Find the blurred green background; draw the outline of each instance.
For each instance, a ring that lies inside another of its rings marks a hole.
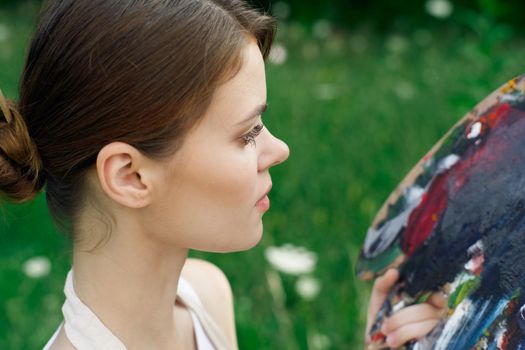
[[[193,256],[203,257],[219,265],[229,277],[234,290],[239,344],[241,349],[362,349],[364,320],[370,285],[354,278],[354,264],[368,225],[386,197],[411,167],[452,124],[495,88],[524,70],[525,45],[524,26],[520,16],[525,10],[524,1],[459,0],[403,1],[314,1],[295,0],[274,2],[254,0],[257,5],[269,10],[279,19],[279,34],[267,67],[269,107],[265,120],[270,129],[290,145],[291,155],[289,161],[273,170],[272,208],[265,216],[265,234],[261,243],[250,251],[225,255],[193,252]],[[62,287],[69,266],[71,246],[65,237],[55,232],[41,195],[35,202],[22,206],[4,205],[0,229],[0,349],[40,349],[61,321]],[[30,35],[39,6],[37,1],[0,0],[0,87],[10,98],[16,98],[17,85]],[[319,283],[320,291],[306,296],[296,290],[301,277],[276,271],[264,256],[269,246],[281,246],[288,243],[305,248],[318,256],[315,269],[307,275]]]

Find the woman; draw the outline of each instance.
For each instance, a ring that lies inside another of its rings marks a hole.
[[[190,249],[218,252],[246,250],[257,244],[262,234],[262,216],[269,208],[268,193],[272,186],[269,169],[288,158],[289,148],[263,126],[261,116],[266,107],[264,61],[276,31],[273,20],[250,9],[240,0],[58,0],[47,3],[32,41],[20,87],[20,102],[16,104],[0,97],[4,122],[0,128],[0,181],[2,191],[15,202],[31,200],[46,184],[46,200],[56,224],[73,238],[73,267],[67,278],[65,287],[64,322],[47,344],[46,349],[237,349],[231,289],[223,273],[210,263],[186,258]],[[397,336],[395,344],[423,335],[432,328],[442,311],[441,307],[428,303],[408,309],[385,329],[391,335],[409,325],[413,331]],[[396,277],[392,272],[376,285],[371,310],[372,316]]]

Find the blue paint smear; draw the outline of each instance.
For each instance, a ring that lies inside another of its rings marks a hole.
[[[494,297],[487,300],[471,300],[472,304],[471,312],[462,320],[460,328],[456,329],[453,335],[452,340],[447,346],[447,350],[460,350],[471,349],[478,341],[483,334],[484,330],[488,328],[504,309],[509,300],[505,299],[498,299]]]

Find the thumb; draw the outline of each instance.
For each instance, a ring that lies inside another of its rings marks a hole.
[[[399,278],[399,271],[396,269],[389,269],[384,275],[376,279],[372,292],[370,299],[368,311],[368,326],[370,326],[377,314],[386,297],[396,282]]]
[[[384,275],[376,279],[373,289],[371,298],[378,300],[382,302],[390,291],[399,277],[399,271],[396,269],[389,269]]]

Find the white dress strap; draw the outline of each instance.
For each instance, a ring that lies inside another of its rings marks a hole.
[[[186,299],[189,298],[193,299],[193,302],[198,304],[202,306],[201,301],[197,294],[191,285],[185,280],[181,277],[179,280],[177,294],[177,299],[183,303],[187,307],[189,311],[191,316],[198,350],[217,350],[211,342],[207,334],[204,330],[201,323],[196,315],[194,310],[187,305],[182,299],[181,295],[186,296]]]
[[[204,308],[200,299],[194,289],[187,281],[180,277],[177,293],[177,297],[190,311],[193,321],[197,342],[198,350],[231,350],[232,348],[228,341],[220,329]]]
[[[72,270],[68,272],[64,292],[66,296],[66,300],[62,308],[64,319],[64,329],[67,337],[74,347],[78,350],[126,350],[125,346],[103,323],[88,306],[83,303],[78,297],[74,290],[73,283],[73,277]]]

